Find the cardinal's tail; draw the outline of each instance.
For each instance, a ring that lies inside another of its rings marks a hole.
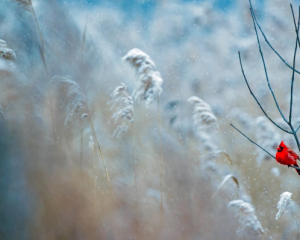
[[[294,166],[299,168],[297,169],[295,169],[300,176],[300,169],[297,163],[295,163]]]

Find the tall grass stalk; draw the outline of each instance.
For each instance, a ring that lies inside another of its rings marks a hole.
[[[163,175],[163,157],[162,148],[161,131],[161,122],[160,105],[160,97],[158,94],[157,99],[157,110],[158,118],[159,136],[159,142],[160,148],[159,152],[160,160],[160,211],[163,212],[163,179],[162,181]]]
[[[137,178],[136,163],[135,150],[134,146],[135,148],[134,133],[134,122],[131,123],[132,140],[132,152],[134,167],[134,173],[135,183],[134,181],[135,187],[136,203],[136,207],[137,209],[138,200],[137,183]]]
[[[100,145],[96,134],[92,120],[90,116],[90,115],[87,114],[87,116],[90,122],[94,136],[96,140],[98,148],[104,168],[105,168],[106,176],[108,184],[112,198],[113,198],[113,194],[110,180],[108,172],[104,159]]]
[[[80,165],[82,168],[83,158],[83,132],[84,128],[83,125],[84,127],[83,123],[83,119],[81,117],[80,122],[81,127],[80,136]]]
[[[48,93],[50,105],[51,119],[52,129],[53,133],[53,137],[56,143],[56,131],[54,123],[53,104],[53,102],[50,90],[50,85],[49,87],[50,81],[49,74],[46,60],[45,56],[45,52],[44,41],[43,35],[40,28],[39,23],[37,19],[35,11],[31,0],[13,0],[17,3],[18,3],[23,6],[25,10],[27,10],[32,13],[32,15],[34,19],[38,35],[40,39],[39,51],[42,59],[43,64],[45,71],[46,76]]]
[[[81,52],[80,63],[80,75],[82,75],[83,61],[84,47],[86,38],[87,26],[88,21],[88,17],[87,17],[85,26],[83,35],[82,40]],[[83,125],[83,121],[81,117],[81,133],[80,140],[81,138],[80,143],[80,162],[82,162],[83,156],[83,128],[84,130]],[[85,95],[87,96],[86,93]],[[83,90],[84,92],[84,89]]]
[[[139,235],[139,229],[137,217],[138,215],[138,202],[139,204],[138,197],[137,179],[137,171],[135,151],[135,146],[134,135],[135,137],[134,130],[134,121],[131,122],[131,123],[132,147],[132,153],[134,169],[134,173],[135,195],[135,212],[136,218],[135,216],[135,221],[134,226],[135,224],[135,230],[138,235]]]
[[[87,26],[88,22],[88,17],[87,15],[86,22],[85,26],[82,40],[81,53],[81,60],[80,64],[81,63],[80,65],[82,69],[83,57],[84,51],[84,47],[86,39]]]

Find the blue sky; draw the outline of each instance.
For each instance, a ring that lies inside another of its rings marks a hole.
[[[144,10],[150,9],[156,5],[156,3],[160,0],[143,0],[145,1],[139,0],[78,0],[63,0],[61,1],[68,2],[76,2],[85,3],[91,5],[96,5],[100,4],[120,7],[125,10],[125,11],[130,9],[128,8],[140,8]],[[238,0],[216,0],[217,4],[216,3],[216,7],[220,8],[225,9],[233,5],[233,3]],[[202,0],[182,0],[182,2],[200,2],[204,0]]]

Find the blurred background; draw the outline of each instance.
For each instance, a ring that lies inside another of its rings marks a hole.
[[[282,140],[296,152],[297,146],[293,138],[271,124],[263,114],[250,94],[242,75],[238,57],[240,50],[245,73],[253,91],[270,117],[282,127],[286,129],[268,88],[247,0],[204,0],[200,1],[174,0],[149,1],[145,0],[69,1],[46,0],[42,1],[11,1],[0,1],[0,38],[7,43],[0,45],[0,104],[2,108],[0,123],[0,239],[7,239],[240,239],[237,231],[242,223],[227,206],[230,201],[240,199],[251,204],[264,231],[263,235],[247,234],[243,239],[294,239],[298,231],[296,222],[300,221],[300,193],[298,185],[300,178],[294,170],[278,164],[231,127],[232,123],[274,155],[277,147]],[[113,113],[109,104],[113,90],[122,83],[127,84],[130,95],[140,81],[134,69],[121,60],[131,48],[138,48],[150,56],[164,80],[159,105],[155,102],[147,108],[143,102],[134,102],[134,132],[130,128],[118,138],[112,136],[117,125],[111,118]],[[276,0],[253,0],[252,4],[258,21],[270,43],[287,62],[292,65],[296,36],[289,2]],[[259,32],[260,39],[270,82],[283,113],[288,117],[292,71],[273,52]],[[197,96],[209,104],[218,121],[218,128],[199,134],[193,120],[193,106],[186,101],[190,96]],[[280,193],[286,191],[292,192],[293,205],[281,219],[275,220]],[[297,127],[300,123],[299,74],[295,74],[293,123]],[[56,85],[51,80],[55,75],[70,79],[75,90],[70,94],[69,84]],[[111,183],[111,195],[97,141],[100,145]],[[218,191],[218,186],[229,173],[239,181],[239,189],[230,177]],[[84,103],[75,109],[73,96],[84,96]],[[299,1],[292,1],[297,19]],[[158,108],[161,116],[161,134],[159,130]],[[161,159],[163,159],[163,174],[160,180]],[[163,194],[163,210],[159,207]],[[80,118],[86,112],[90,118]]]

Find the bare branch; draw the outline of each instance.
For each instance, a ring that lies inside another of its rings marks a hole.
[[[246,138],[251,142],[261,149],[269,155],[276,160],[275,156],[274,156],[265,149],[255,142],[248,137],[242,132],[238,129],[232,124],[229,124],[235,129]]]
[[[252,6],[251,8],[251,14],[255,31],[260,53],[264,69],[265,74],[269,89],[272,95],[277,108],[280,114],[285,122],[288,123],[287,119],[286,119],[281,110],[278,103],[274,93],[270,84],[267,71],[263,54],[261,47],[260,42],[258,35],[254,18],[253,13]]]
[[[239,59],[242,73],[244,77],[244,79],[251,94],[255,100],[266,117],[277,127],[283,131],[287,133],[292,134],[292,132],[288,131],[281,127],[272,120],[265,111],[256,97],[252,91],[249,84],[244,72],[244,71],[241,59],[240,52],[238,52],[239,56]]]
[[[294,25],[297,38],[296,40],[298,43],[300,47],[299,34],[298,36],[299,26],[299,15],[298,18],[298,28],[296,24],[293,8],[291,3],[290,5],[291,9],[293,18],[293,21]],[[299,12],[300,10],[300,5],[299,7]]]
[[[291,83],[291,93],[290,106],[290,110],[289,121],[288,123],[292,131],[292,133],[296,141],[298,148],[299,152],[300,150],[300,143],[297,135],[297,131],[294,130],[294,128],[292,124],[292,115],[293,97],[293,87],[294,83],[295,71],[293,70],[292,78]],[[300,16],[300,8],[299,6],[298,19],[298,26],[296,26],[296,23],[293,8],[290,4],[293,17],[293,21],[295,26],[296,37],[296,41],[294,53],[293,64],[293,69],[295,68],[295,64],[297,51],[297,41],[299,45],[300,46],[299,38],[298,34],[299,30]]]
[[[246,138],[252,143],[254,144],[265,152],[269,155],[276,160],[275,156],[274,156],[269,152],[258,144],[252,140],[242,132],[238,129],[232,124],[230,124],[231,126]],[[300,168],[299,167],[291,166],[293,165],[289,165],[287,166],[292,168],[299,169],[300,171]]]
[[[259,29],[264,39],[267,44],[272,50],[280,59],[285,65],[291,69],[293,69],[293,67],[287,63],[285,59],[277,52],[268,40],[262,29],[259,24],[257,20],[252,7],[251,0],[249,0],[250,6],[250,10],[252,14],[253,19],[254,17],[255,22]],[[300,74],[300,71],[299,71],[295,69],[295,72],[299,74]]]
[[[293,70],[291,82],[291,88],[290,101],[290,105],[289,120],[289,124],[292,124],[292,114],[293,98],[293,92],[294,82],[295,74],[295,70]],[[293,69],[295,69],[295,63],[296,59],[297,49],[298,44],[297,43],[297,38],[296,40],[294,53],[293,62]],[[298,34],[297,35],[298,37]]]

